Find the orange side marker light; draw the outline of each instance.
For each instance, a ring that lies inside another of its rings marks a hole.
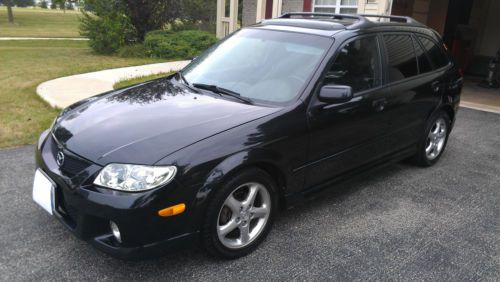
[[[158,215],[162,217],[167,217],[176,215],[181,213],[185,211],[186,205],[183,203],[181,203],[158,211]]]

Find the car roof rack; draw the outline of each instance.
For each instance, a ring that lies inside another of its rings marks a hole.
[[[276,19],[291,19],[295,17],[300,19],[326,21],[324,20],[349,21],[355,20],[350,24],[344,23],[345,29],[355,29],[366,28],[376,26],[381,24],[388,25],[392,24],[399,25],[425,26],[411,17],[403,16],[382,15],[368,14],[341,14],[318,12],[288,12],[290,13],[285,13]],[[366,18],[387,18],[393,21],[387,22],[378,22],[372,21]]]
[[[417,21],[411,17],[405,16],[384,15],[368,14],[359,14],[359,16],[361,16],[365,18],[377,18],[382,19],[380,18],[386,19],[395,20],[395,22],[401,23],[405,23],[411,25],[423,26],[423,24]]]
[[[365,18],[363,16],[351,14],[337,14],[333,13],[313,12],[290,12],[282,15],[277,18],[282,19],[290,19],[293,17],[299,17],[303,19],[315,19],[319,20],[323,19],[342,20],[355,20],[355,22],[345,27],[351,29],[355,29],[365,25],[369,25],[369,21]]]

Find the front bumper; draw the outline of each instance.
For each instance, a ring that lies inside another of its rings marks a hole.
[[[55,196],[54,215],[78,237],[91,243],[99,249],[113,256],[125,259],[148,257],[154,255],[159,255],[182,248],[188,245],[194,245],[199,241],[197,220],[192,220],[194,195],[189,195],[188,190],[175,180],[163,187],[140,193],[128,193],[97,187],[91,183],[102,167],[66,150],[58,145],[50,134],[46,131],[41,135],[36,148],[36,165],[55,183]],[[187,207],[184,213],[170,217],[160,217],[157,212],[162,209],[180,203],[185,203]],[[112,234],[109,224],[110,221],[116,222],[120,230],[122,242],[118,242]],[[64,164],[60,167],[56,164],[56,156],[59,151],[63,152],[66,157]]]

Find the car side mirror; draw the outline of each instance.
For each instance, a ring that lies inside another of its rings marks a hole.
[[[350,86],[336,85],[324,85],[320,90],[319,96],[319,100],[323,102],[330,103],[339,103],[346,102],[352,99],[353,97],[352,89]]]

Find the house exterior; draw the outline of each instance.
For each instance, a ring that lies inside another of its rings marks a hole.
[[[445,42],[464,69],[470,73],[478,75],[485,75],[487,71],[487,63],[496,53],[500,46],[500,0],[494,0],[238,0],[218,0],[218,22],[217,36],[221,38],[242,26],[248,26],[259,22],[265,19],[273,18],[288,12],[317,12],[370,14],[410,16],[434,29],[442,35]],[[238,16],[238,5],[242,5],[242,14]],[[230,5],[225,5],[226,1],[230,1]]]
[[[311,12],[348,13],[384,14],[390,14],[391,0],[369,0],[367,1],[357,0],[277,0],[244,0],[243,3],[242,26],[250,25],[255,23],[257,19],[263,19],[270,18],[289,12]],[[272,8],[276,1],[278,4],[278,8]],[[257,9],[258,4],[266,9]]]

